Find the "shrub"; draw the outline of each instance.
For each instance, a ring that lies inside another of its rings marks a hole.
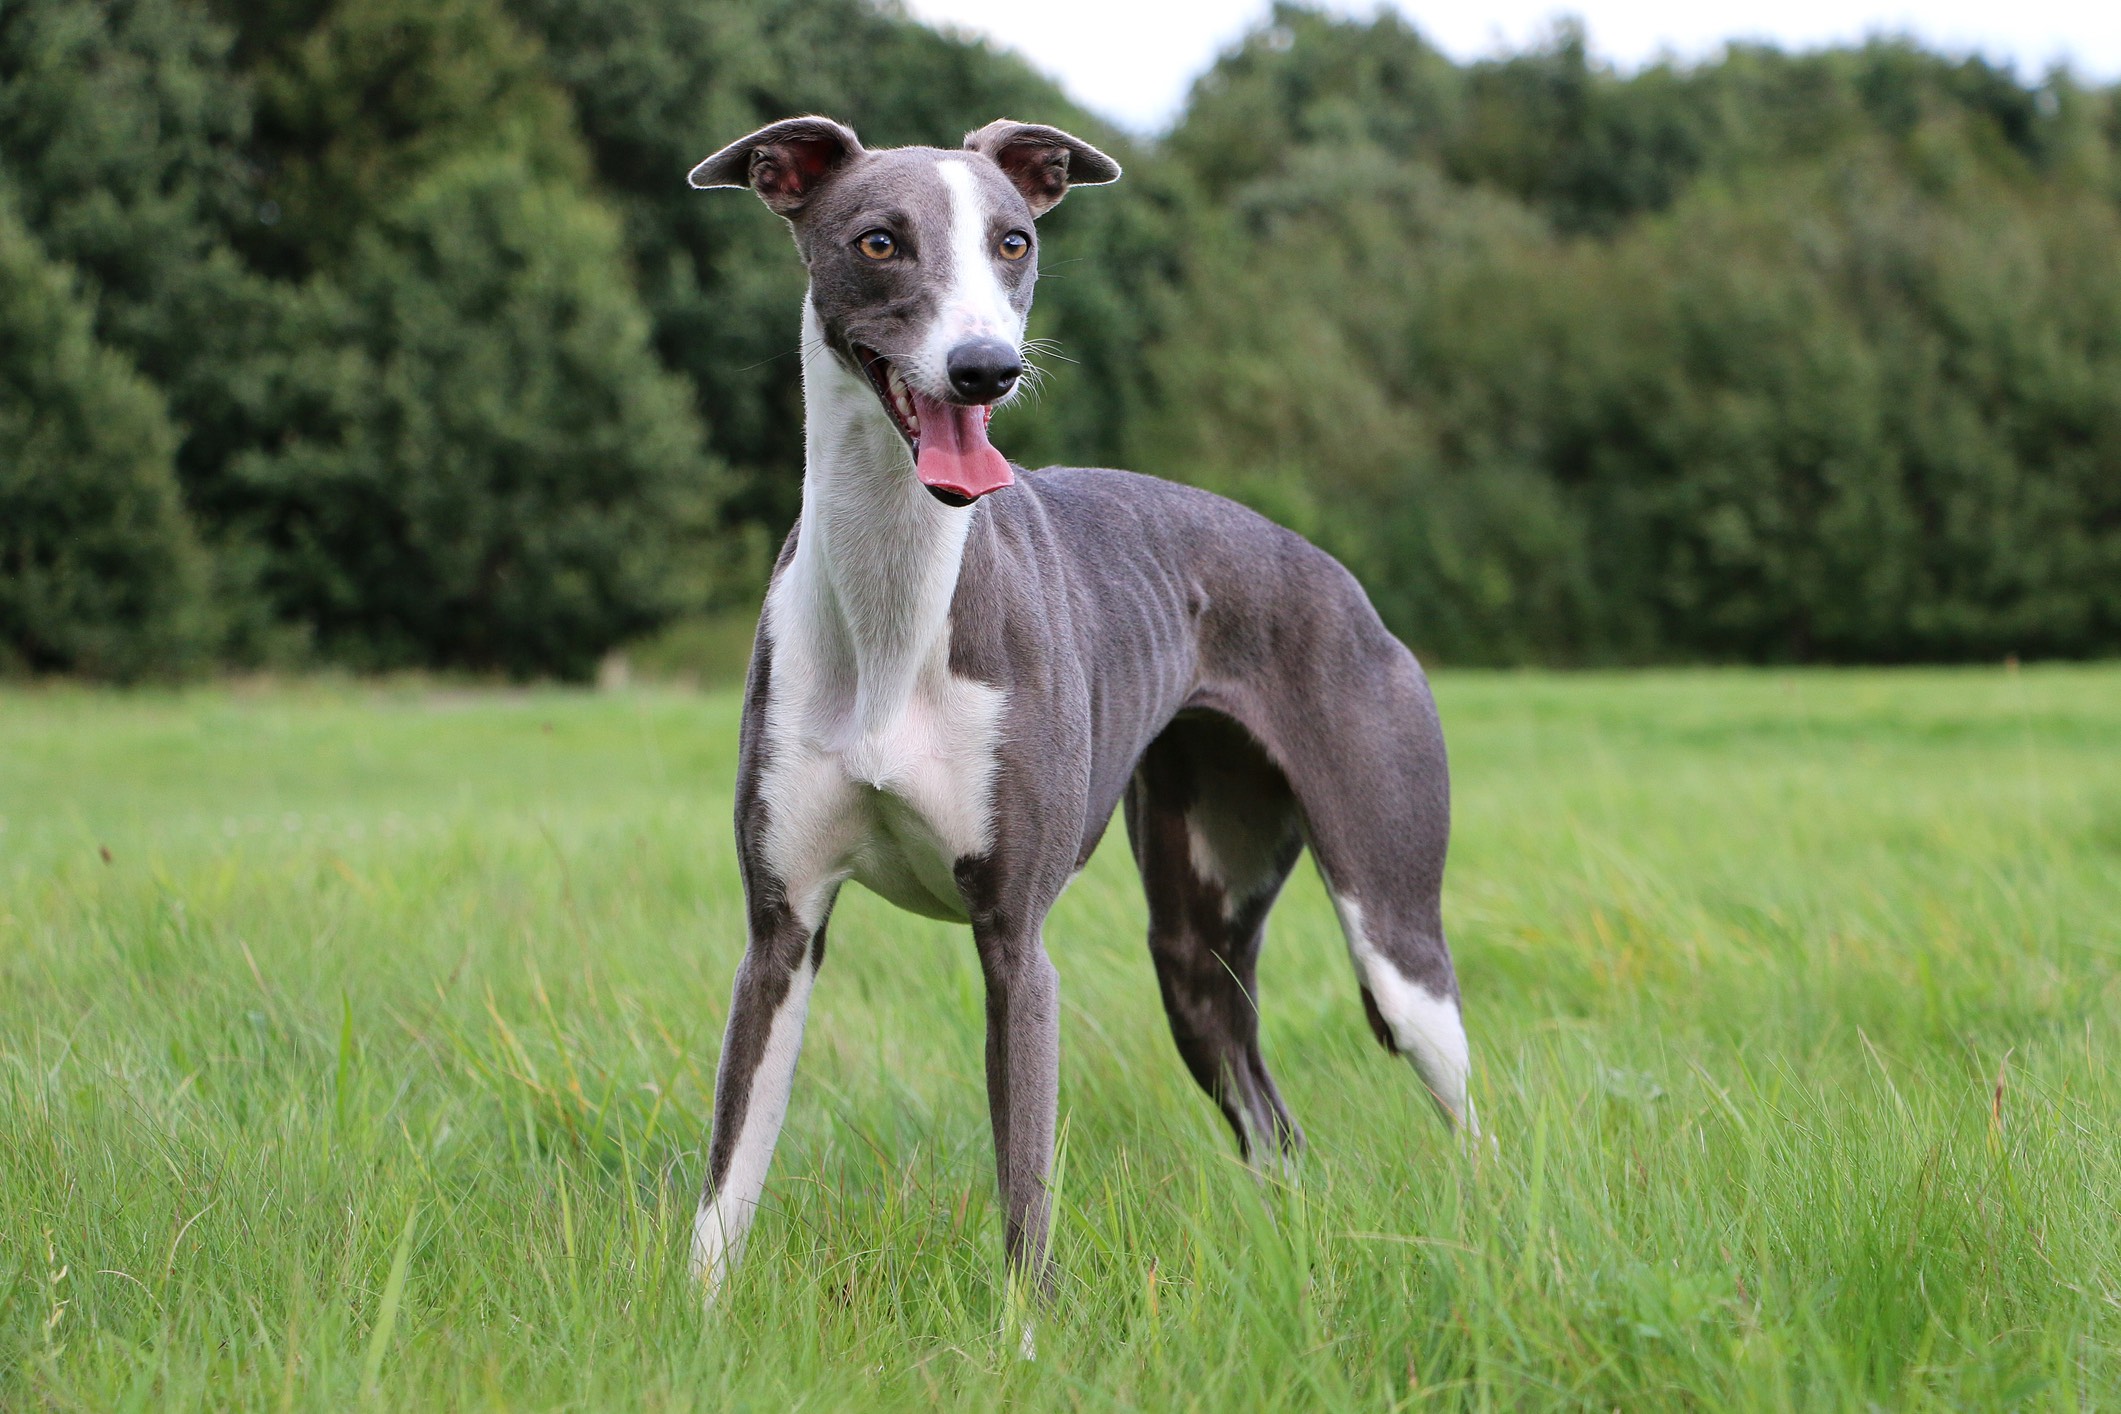
[[[126,679],[194,667],[206,644],[205,561],[181,505],[173,464],[176,437],[159,396],[120,355],[95,341],[91,311],[66,270],[49,260],[0,195],[0,657],[35,671],[70,671]]]
[[[584,678],[608,647],[702,601],[718,567],[707,533],[720,491],[681,382],[658,366],[648,345],[646,318],[625,282],[615,222],[572,190],[508,155],[469,155],[426,177],[356,239],[341,281],[311,285],[305,316],[310,334],[289,361],[280,397],[301,409],[304,434],[281,448],[247,454],[234,469],[251,531],[271,551],[262,586],[284,618],[313,626],[319,648],[333,659],[368,668],[432,664]]]

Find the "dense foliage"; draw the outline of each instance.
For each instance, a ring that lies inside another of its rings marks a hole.
[[[70,668],[122,678],[184,666],[203,645],[203,562],[179,500],[173,457],[176,438],[161,398],[120,355],[95,342],[89,310],[66,272],[49,260],[6,202],[0,200],[0,442],[8,451],[0,463],[0,661],[34,669]]]
[[[779,222],[754,201],[687,190],[683,172],[730,137],[789,112],[830,111],[879,144],[944,141],[999,114],[1063,123],[1120,152],[1129,177],[1050,216],[1036,333],[1059,344],[1040,402],[1004,415],[996,434],[1020,461],[1120,462],[1227,490],[1298,526],[1347,559],[1409,641],[1443,661],[1888,660],[2121,651],[2121,103],[2114,92],[1883,44],[1803,55],[1740,47],[1714,63],[1621,76],[1591,61],[1574,30],[1513,58],[1457,66],[1394,17],[1355,22],[1284,7],[1201,81],[1176,128],[1153,147],[1123,141],[1020,62],[857,0],[0,0],[0,152],[10,349],[0,481],[50,487],[34,522],[8,502],[10,544],[71,545],[58,514],[120,516],[124,555],[67,549],[73,608],[0,609],[0,661],[117,675],[210,661],[427,665],[580,676],[610,647],[674,617],[749,602],[798,501],[801,433],[794,353],[801,277]],[[20,551],[0,560],[0,606],[37,597]]]
[[[1630,662],[1673,657],[1872,660],[2114,652],[2121,637],[2121,109],[2059,77],[2030,89],[1981,64],[1949,62],[1893,45],[1799,57],[1743,48],[1715,66],[1620,79],[1591,67],[1567,31],[1546,52],[1455,70],[1394,19],[1355,26],[1287,10],[1205,82],[1171,143],[1229,219],[1194,251],[1154,360],[1161,395],[1135,450],[1291,518],[1351,561],[1400,630],[1449,659]]]

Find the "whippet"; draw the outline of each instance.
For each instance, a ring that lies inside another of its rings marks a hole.
[[[748,186],[789,223],[810,280],[801,320],[806,449],[801,515],[771,574],[742,714],[735,824],[749,930],[720,1057],[707,1176],[694,1230],[693,1265],[712,1295],[738,1258],[777,1143],[836,892],[851,878],[913,913],[970,924],[986,986],[986,1076],[1011,1278],[1045,1284],[1058,1079],[1059,984],[1042,939],[1042,921],[1122,805],[1148,903],[1150,950],[1178,1051],[1256,1164],[1303,1142],[1261,1056],[1253,983],[1267,912],[1305,844],[1312,849],[1352,954],[1369,1023],[1383,1046],[1407,1058],[1447,1122],[1475,1133],[1458,991],[1439,915],[1449,810],[1445,746],[1425,675],[1342,565],[1295,534],[1208,492],[1115,470],[1014,468],[988,441],[987,418],[1024,386],[1023,337],[1037,269],[1037,220],[1074,185],[1113,182],[1120,166],[1059,129],[1000,120],[967,136],[963,148],[868,150],[839,122],[804,116],[765,127],[704,160],[689,175],[693,187]]]

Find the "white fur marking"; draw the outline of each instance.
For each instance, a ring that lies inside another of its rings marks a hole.
[[[964,915],[951,870],[958,858],[990,848],[995,747],[1007,694],[997,688],[949,673],[949,612],[970,516],[935,501],[917,481],[910,453],[871,390],[828,352],[813,305],[805,301],[803,348],[806,438],[804,502],[796,553],[769,591],[760,627],[772,650],[759,789],[767,821],[762,848],[805,935],[818,928],[839,885],[851,875],[902,906],[932,915]],[[712,1300],[741,1254],[785,1112],[815,972],[806,957],[772,1021],[725,1180],[696,1216],[692,1265]]]
[[[1006,692],[949,672],[950,610],[970,514],[938,503],[918,482],[904,445],[870,390],[825,349],[813,309],[806,305],[805,384],[809,439],[802,519],[794,557],[770,590],[761,627],[772,647],[760,791],[766,810],[765,857],[785,883],[801,923],[813,928],[840,882],[851,876],[895,904],[931,916],[964,918],[953,865],[991,847],[993,777]]]
[[[1234,882],[1225,870],[1225,862],[1217,853],[1209,831],[1204,825],[1198,811],[1189,809],[1184,816],[1187,835],[1189,861],[1195,874],[1202,882],[1215,886],[1222,893],[1222,910],[1225,921],[1234,923],[1249,900],[1241,885]]]
[[[949,350],[969,338],[993,337],[1015,346],[1021,342],[1025,320],[1011,303],[994,268],[987,206],[967,159],[952,157],[937,162],[937,172],[951,193],[950,278],[946,294],[923,343],[919,360],[925,382],[934,387],[948,387],[946,365]]]
[[[751,1080],[751,1087],[729,1166],[711,1202],[702,1203],[695,1220],[692,1257],[694,1275],[705,1285],[708,1302],[713,1302],[740,1256],[761,1196],[770,1159],[785,1117],[815,973],[807,954],[790,980],[789,989],[773,1017],[762,1056]]]
[[[1333,892],[1332,897],[1353,960],[1393,1038],[1397,1050],[1408,1058],[1438,1105],[1475,1137],[1479,1129],[1466,1093],[1470,1065],[1468,1045],[1458,1004],[1450,998],[1437,996],[1407,977],[1371,943],[1364,931],[1361,907],[1355,900]]]
[[[1189,859],[1195,876],[1205,883],[1227,888],[1228,880],[1224,877],[1221,865],[1208,834],[1194,813],[1190,811],[1184,816],[1187,834]]]

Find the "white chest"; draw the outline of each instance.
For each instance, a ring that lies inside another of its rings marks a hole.
[[[766,862],[782,880],[799,920],[816,927],[839,884],[851,877],[897,905],[930,916],[963,920],[967,913],[954,879],[955,862],[991,848],[996,751],[1006,695],[1003,689],[954,676],[949,669],[950,611],[972,512],[944,507],[919,484],[911,452],[871,390],[827,352],[814,307],[806,302],[804,352],[806,443],[804,506],[794,553],[768,594],[762,626],[771,650],[759,777]]]
[[[785,882],[798,915],[813,924],[839,883],[850,877],[896,905],[927,916],[963,921],[967,914],[953,876],[957,860],[984,853],[992,843],[995,751],[1005,693],[999,688],[950,675],[946,660],[920,664],[903,695],[882,703],[857,691],[840,664],[821,660],[811,645],[777,642],[765,718],[760,792],[767,820],[764,842],[767,862]]]

